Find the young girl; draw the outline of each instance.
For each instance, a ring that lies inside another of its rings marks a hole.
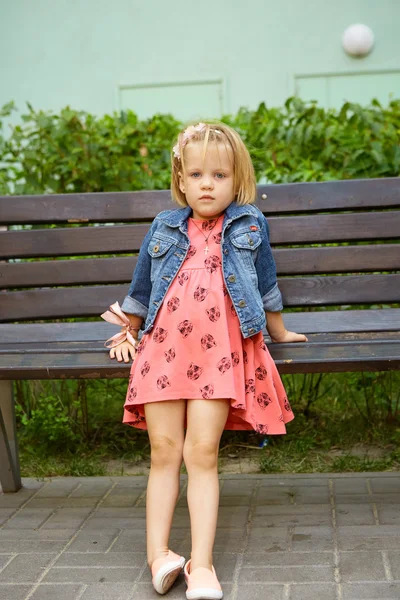
[[[188,588],[186,594],[188,600],[221,599],[223,594],[213,566],[212,553],[217,523],[219,492],[217,464],[220,438],[223,430],[252,430],[264,434],[285,434],[285,424],[294,418],[283,384],[263,338],[262,328],[266,327],[273,342],[304,342],[307,337],[286,330],[281,315],[282,303],[269,241],[267,221],[259,209],[252,205],[256,197],[255,177],[249,153],[238,134],[227,125],[199,123],[180,133],[172,155],[172,197],[181,208],[161,212],[155,219],[143,242],[129,291],[120,309],[117,302],[111,308],[125,324],[123,332],[111,339],[110,357],[119,361],[133,359],[124,412],[123,422],[148,431],[151,447],[151,466],[147,491],[147,551],[154,589],[161,594],[167,593],[183,567]],[[192,552],[189,562],[169,549],[168,543],[173,514],[179,491],[179,477],[183,458],[188,474],[187,496],[191,525]],[[114,322],[119,319],[108,312],[101,316]],[[140,328],[144,331],[138,346],[137,339]]]

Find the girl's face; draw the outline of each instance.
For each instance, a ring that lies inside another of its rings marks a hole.
[[[219,217],[235,198],[234,187],[233,154],[231,148],[220,143],[210,142],[203,160],[203,142],[189,142],[184,150],[185,172],[179,174],[179,188],[185,195],[187,203],[193,209],[193,218],[206,220]]]

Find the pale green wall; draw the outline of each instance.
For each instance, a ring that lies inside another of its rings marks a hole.
[[[374,95],[387,102],[388,90],[400,98],[400,0],[202,0],[198,2],[187,0],[112,0],[0,0],[0,105],[14,98],[20,108],[28,100],[36,108],[57,110],[66,105],[100,114],[129,106],[143,116],[158,110],[169,110],[182,118],[218,116],[220,112],[234,112],[241,106],[256,107],[261,100],[269,105],[279,105],[296,90],[317,97],[323,103],[338,104],[345,98],[366,102]],[[365,23],[374,31],[376,42],[373,52],[365,59],[349,58],[341,48],[341,37],[345,28],[352,23]],[[326,80],[295,79],[300,75],[325,74],[378,71],[370,75],[329,78],[334,90],[331,99],[326,97]],[[186,85],[132,88],[128,86],[189,82],[197,85]],[[118,91],[120,84],[128,84],[127,88]]]

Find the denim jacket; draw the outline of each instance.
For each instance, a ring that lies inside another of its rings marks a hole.
[[[248,204],[240,206],[233,202],[225,210],[223,221],[221,243],[222,268],[225,285],[238,315],[241,331],[244,338],[251,337],[266,327],[266,311],[282,311],[282,298],[277,284],[276,269],[269,242],[269,230],[266,218],[256,206]],[[192,209],[188,206],[183,208],[163,211],[157,215],[143,241],[128,293],[121,307],[124,312],[144,318],[143,335],[152,329],[156,316],[168,290],[184,262],[190,243],[188,235],[188,219],[192,214]]]

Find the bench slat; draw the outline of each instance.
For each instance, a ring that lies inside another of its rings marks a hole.
[[[137,261],[137,256],[130,257],[66,260],[54,260],[31,262],[9,263],[0,263],[0,279],[2,288],[30,287],[110,283],[129,283]],[[377,271],[387,271],[400,269],[400,245],[392,244],[310,248],[291,248],[287,249],[275,248],[273,252],[276,263],[278,275],[360,272]]]
[[[0,294],[0,313],[3,321],[26,320],[50,318],[96,316],[117,300],[121,303],[129,288],[125,285],[111,285],[74,288],[64,288],[37,290],[27,290]],[[280,278],[279,283],[285,306],[308,306],[377,303],[395,303],[399,301],[400,273],[391,275],[371,275],[326,277]]]
[[[356,333],[359,339],[366,339],[373,331],[375,336],[380,333],[387,339],[393,331],[395,339],[400,329],[400,309],[372,309],[362,310],[357,309],[353,310],[284,313],[284,321],[289,330],[320,335],[322,341],[333,332],[334,336],[339,333],[343,336],[351,336]],[[2,347],[20,345],[24,345],[34,340],[37,344],[51,343],[88,342],[105,341],[120,329],[116,326],[105,322],[99,318],[97,322],[52,323],[34,323],[0,324],[0,338]]]
[[[36,257],[97,254],[138,251],[150,225],[134,225],[106,227],[108,226],[32,230],[3,232],[0,236],[0,258]],[[271,244],[290,244],[331,242],[398,238],[400,230],[400,211],[387,211],[385,212],[349,214],[275,217],[269,219]]]
[[[103,353],[106,351],[103,344],[104,339],[94,341],[55,341],[51,342],[25,341],[20,343],[8,344],[0,343],[0,355],[27,354],[50,354]],[[399,332],[385,332],[377,331],[375,332],[370,332],[338,334],[332,333],[308,334],[308,343],[315,343],[332,346],[337,345],[353,345],[364,341],[371,345],[376,344],[397,344],[399,341]],[[263,332],[268,344],[272,344],[267,332]]]
[[[108,222],[152,220],[159,211],[178,207],[172,202],[169,190],[155,191],[125,192],[23,196],[14,196],[10,202],[10,196],[0,197],[0,224],[53,223],[65,223],[71,220],[80,220],[90,222]],[[400,206],[400,185],[399,178],[378,178],[365,180],[351,180],[287,184],[259,185],[257,189],[257,205],[267,214],[290,212],[309,212],[325,210],[356,209],[391,207]]]
[[[327,368],[331,372],[370,370],[400,370],[400,340],[388,343],[351,342],[347,344],[335,343],[279,344],[269,345],[269,350],[281,373],[326,372]],[[114,362],[109,357],[107,352],[94,352],[88,351],[77,353],[58,353],[0,354],[0,379],[51,379],[128,377],[131,364]]]

